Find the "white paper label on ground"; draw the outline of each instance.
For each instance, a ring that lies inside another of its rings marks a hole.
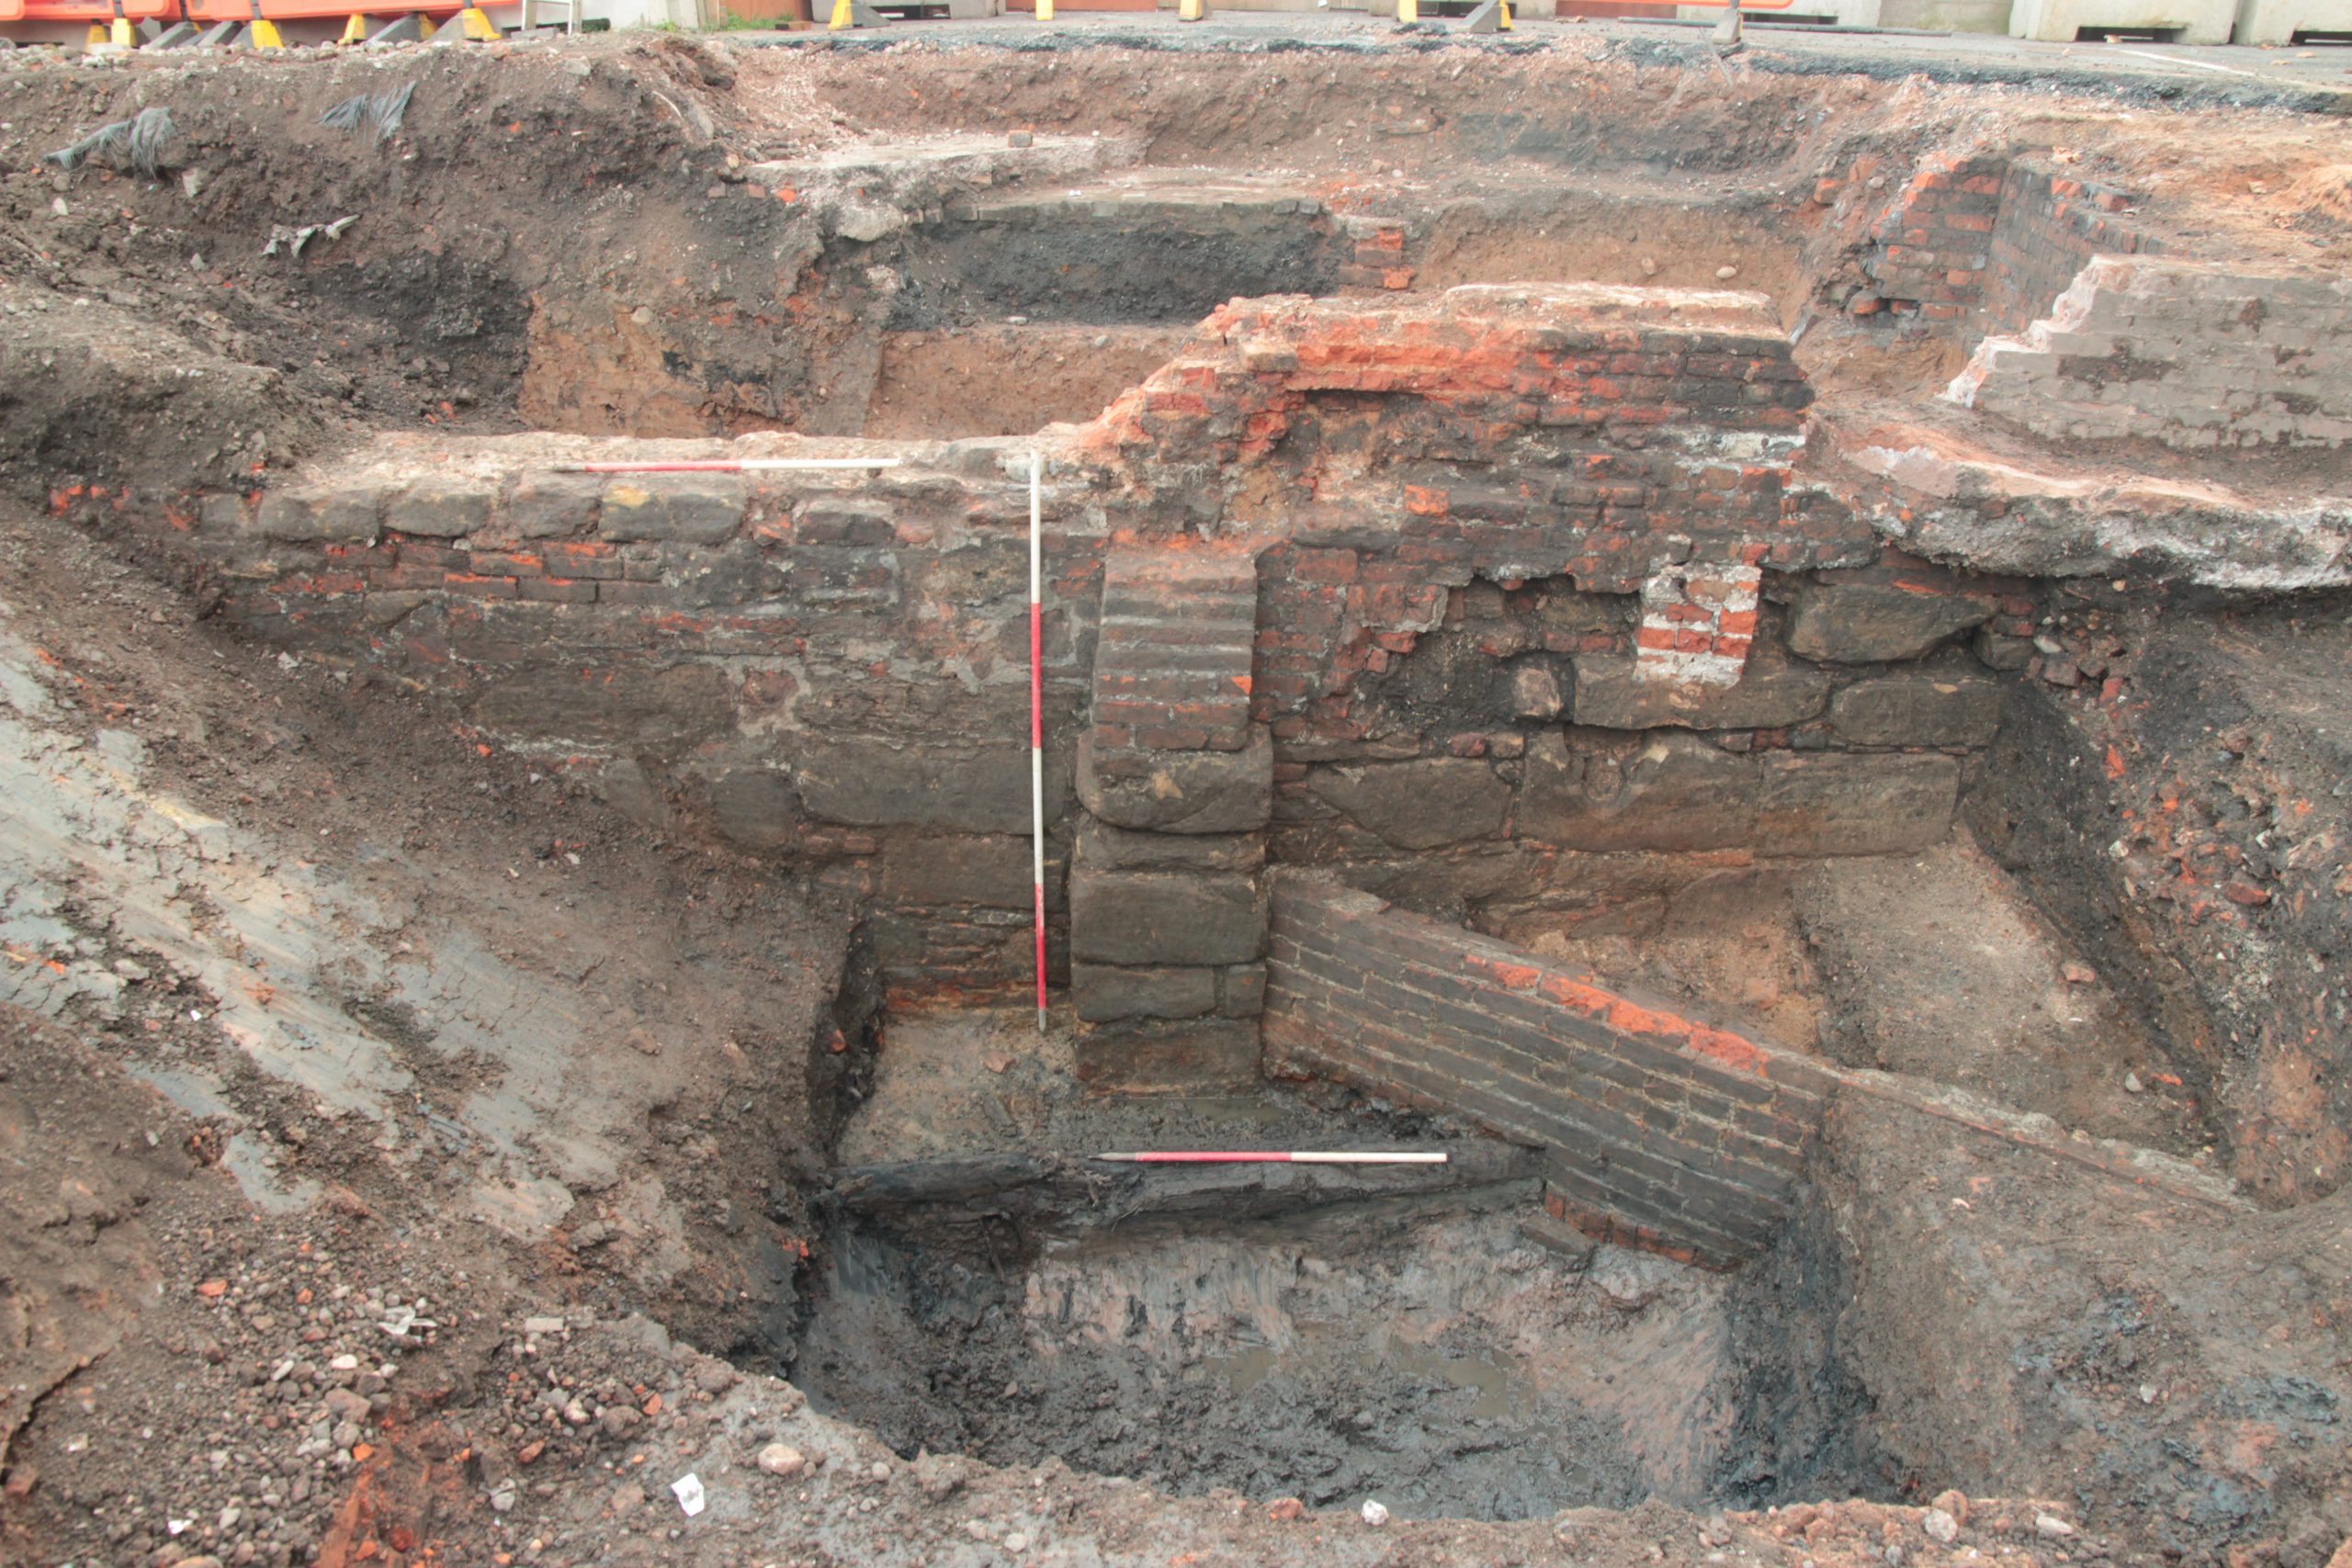
[[[689,1517],[695,1517],[705,1509],[707,1499],[705,1490],[696,1473],[689,1472],[672,1483],[671,1489],[677,1499],[684,1515]]]

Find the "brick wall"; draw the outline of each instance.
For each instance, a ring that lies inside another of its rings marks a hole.
[[[1978,306],[2001,205],[2006,161],[1996,157],[1944,155],[1925,160],[1871,230],[1874,248],[1866,254],[1862,265],[1881,300],[1897,310],[1911,309],[1930,322],[1958,322]]]
[[[1872,224],[1860,264],[1871,287],[1846,301],[1855,315],[1911,321],[1951,336],[1973,335],[1991,326],[2014,331],[2039,316],[2095,252],[2135,253],[2156,248],[2156,242],[2122,216],[2131,204],[2127,193],[2058,170],[1996,153],[1945,153],[1925,159]],[[1853,183],[1881,178],[1879,159],[1870,157],[1854,165]]]
[[[2058,439],[2147,439],[2177,448],[2276,447],[2341,448],[2352,445],[2352,351],[2344,343],[2352,327],[2352,280],[2253,275],[2211,265],[2102,255],[2090,260],[2045,316],[2017,335],[1987,338],[1947,395],[2039,435]]]
[[[983,992],[1024,985],[1030,960],[1025,466],[982,444],[938,468],[901,475],[576,476],[553,473],[544,439],[384,442],[302,483],[250,496],[210,495],[161,529],[219,590],[226,616],[295,655],[388,675],[444,698],[469,734],[543,758],[546,773],[665,828],[701,831],[829,879],[865,903],[868,938],[890,981],[908,990]],[[1102,556],[1100,536],[1070,525],[1058,487],[1048,505],[1047,684],[1056,963],[1063,963],[1062,872],[1073,840],[1072,751],[1088,698]]]
[[[2132,203],[2125,191],[2021,161],[2011,165],[2003,177],[1999,220],[1994,229],[1982,299],[1984,326],[2015,332],[2044,314],[2092,255],[2102,252],[2132,254],[2161,249],[2160,242],[2123,217]]]
[[[1946,831],[1962,757],[1983,743],[1997,694],[1966,647],[1996,608],[1987,586],[1884,558],[1870,522],[1796,475],[1805,386],[1759,296],[1596,288],[1471,288],[1429,298],[1261,301],[1221,310],[1185,353],[1054,456],[1047,506],[1049,886],[1057,973],[1073,978],[1090,1078],[1133,1087],[1230,1079],[1250,1070],[1263,943],[1262,868],[1271,859],[1403,873],[1478,907],[1578,881],[1578,856],[1815,853],[1916,846]],[[228,615],[279,646],[438,692],[483,740],[526,750],[650,822],[703,832],[831,881],[864,902],[871,942],[892,980],[917,991],[1014,989],[1027,978],[1025,442],[905,446],[906,467],[876,475],[585,477],[549,471],[564,457],[718,453],[520,439],[388,441],[260,495],[208,497],[164,533],[222,587]],[[1849,636],[1826,637],[1811,604],[1858,605]],[[1068,970],[1064,890],[1090,929]]]
[[[1337,1077],[1403,1102],[1444,1107],[1504,1137],[1547,1150],[1547,1206],[1599,1235],[1725,1268],[1763,1248],[1787,1214],[1831,1079],[1809,1062],[1604,987],[1589,976],[1301,873],[1275,875],[1264,1039],[1270,1071]]]

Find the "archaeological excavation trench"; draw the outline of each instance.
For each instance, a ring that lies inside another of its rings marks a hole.
[[[57,1362],[0,1449],[42,1560],[422,1561],[420,1540],[551,1562],[1181,1561],[1192,1544],[1275,1562],[1376,1528],[1409,1561],[2120,1561],[2324,1568],[2346,1534],[2347,1253],[2346,592],[2352,587],[2352,144],[2301,100],[1870,76],[1675,51],[1546,20],[1499,44],[1434,33],[1321,44],[759,46],[684,35],[115,66],[0,59],[0,472],[9,532],[4,992],[202,1125],[148,1145],[226,1169],[313,1285],[241,1260],[227,1220],[160,1226],[159,1310],[211,1313]],[[176,1344],[194,1502],[121,1469],[82,1375]],[[380,1245],[420,1279],[366,1298],[405,1363],[327,1359],[320,1264]],[[1103,1149],[1440,1150],[1433,1168],[1104,1165]],[[175,127],[158,171],[43,165],[50,147],[155,105]],[[319,123],[335,104],[413,85],[402,126],[377,141]],[[1043,603],[1032,774],[1032,498]]]

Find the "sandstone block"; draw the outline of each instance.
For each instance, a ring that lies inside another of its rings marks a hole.
[[[1921,671],[1858,682],[1838,693],[1830,709],[1831,727],[1840,739],[1852,745],[1938,747],[1950,746],[1983,747],[1991,743],[1999,727],[2004,688],[1993,681]]]
[[[1262,828],[1271,817],[1273,746],[1261,728],[1242,751],[1152,752],[1148,773],[1139,778],[1111,778],[1099,772],[1091,735],[1080,739],[1077,791],[1087,810],[1114,826],[1164,833],[1198,834],[1245,832]]]
[[[1078,1015],[1083,1022],[1101,1022],[1131,1018],[1184,1019],[1204,1016],[1216,1010],[1218,998],[1217,970],[1203,967],[1131,967],[1080,963],[1072,964],[1071,987]]]
[[[1255,1019],[1204,1018],[1186,1021],[1127,1020],[1090,1027],[1078,1041],[1075,1053],[1076,1077],[1090,1089],[1123,1092],[1201,1092],[1245,1089],[1258,1078],[1259,1029]]]
[[[462,478],[432,478],[416,480],[390,499],[385,508],[384,524],[391,531],[417,537],[459,538],[485,529],[491,518],[492,497],[492,481]]]
[[[1081,819],[1078,831],[1076,855],[1079,863],[1097,869],[1253,871],[1264,863],[1266,853],[1264,838],[1253,833],[1218,834],[1171,834],[1139,832],[1118,828],[1089,817]]]
[[[1433,758],[1403,761],[1317,768],[1309,776],[1312,792],[1344,815],[1397,848],[1419,850],[1498,836],[1503,829],[1513,792],[1487,762],[1477,759]]]
[[[780,773],[756,768],[731,769],[712,781],[711,800],[714,826],[723,837],[742,847],[758,850],[784,849],[794,842],[801,821],[800,804],[788,777]]]
[[[1841,755],[1831,753],[1791,753],[1762,759],[1753,821],[1753,840],[1759,852],[1779,855],[1843,855],[1894,852],[1920,849],[1939,842],[1948,833],[1957,799],[1960,771],[1956,759],[1939,755]]]
[[[1636,748],[1599,744],[1589,733],[1544,734],[1531,740],[1524,764],[1518,823],[1519,835],[1565,848],[1590,851],[1643,850],[1696,852],[1749,843],[1755,826],[1756,774],[1754,763],[1679,731],[1657,731]]]
[[[567,663],[521,667],[481,686],[471,705],[470,718],[492,733],[507,739],[565,742],[592,752],[642,750],[668,754],[732,729],[735,716],[730,686],[722,671],[706,664],[683,664],[652,671],[632,671],[628,679],[607,679],[608,671]]]
[[[1801,657],[1841,663],[1895,661],[1917,658],[1989,618],[1995,607],[1989,600],[1970,595],[1916,592],[1890,584],[1812,584],[1800,591],[1790,625],[1789,647]]]
[[[956,834],[910,838],[892,841],[884,850],[883,896],[897,902],[920,905],[965,906],[1027,910],[1034,908],[1032,849],[1025,839],[1011,835]]]
[[[1082,866],[1074,870],[1070,880],[1072,954],[1074,961],[1128,965],[1219,965],[1254,963],[1263,955],[1266,921],[1265,896],[1257,877],[1233,873],[1093,872]]]
[[[368,487],[307,496],[270,493],[262,498],[254,514],[254,531],[263,537],[289,542],[333,541],[366,541],[374,539],[383,525],[386,497],[381,488]]]
[[[796,769],[803,805],[810,816],[829,822],[868,827],[906,826],[974,833],[1026,834],[1031,821],[1028,753],[1025,745],[972,746],[923,746],[880,739],[842,739],[810,742]],[[1066,805],[1061,775],[1049,761],[1046,781],[1048,818],[1057,817]]]
[[[604,489],[603,481],[591,475],[538,474],[517,477],[503,497],[497,513],[502,532],[521,539],[571,536],[589,533],[595,523]]]
[[[1641,673],[1633,660],[1593,658],[1577,660],[1574,711],[1576,724],[1619,729],[1642,729],[1673,726],[1702,730],[1787,728],[1819,716],[1828,699],[1831,677],[1815,666],[1784,660],[1772,660],[1760,652],[1751,659],[1738,682],[1728,687],[1661,680]]]
[[[1218,1012],[1229,1017],[1253,1017],[1263,1012],[1267,983],[1267,965],[1263,964],[1229,966],[1220,971],[1218,977]]]
[[[748,488],[741,477],[726,475],[648,475],[609,484],[603,490],[597,526],[600,536],[616,541],[667,541],[707,545],[720,542],[733,536],[746,512]]]

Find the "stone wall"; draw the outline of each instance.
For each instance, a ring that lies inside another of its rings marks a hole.
[[[1812,855],[1915,849],[1948,832],[1965,759],[1992,739],[1998,690],[1973,650],[1978,627],[2020,610],[2017,585],[1967,581],[1883,552],[1869,524],[1795,474],[1805,388],[1763,299],[1752,295],[1567,287],[1453,289],[1433,300],[1238,302],[1213,315],[1193,347],[1085,431],[1080,448],[1103,466],[1117,547],[1112,555],[1081,798],[1105,831],[1083,830],[1073,892],[1080,919],[1081,1066],[1099,1081],[1163,1082],[1180,1067],[1215,1077],[1227,1054],[1227,976],[1248,983],[1250,872],[1264,862],[1315,864],[1454,914],[1493,922],[1608,882],[1691,874],[1694,855]],[[1254,581],[1254,658],[1225,641],[1240,620],[1245,566]],[[1116,911],[1116,950],[1086,951],[1094,910]],[[1213,958],[1196,945],[1210,928],[1231,937]],[[1216,647],[1172,639],[1182,625]]]
[[[1055,976],[1071,980],[1088,1080],[1135,1089],[1237,1082],[1254,1073],[1268,863],[1322,863],[1486,920],[1623,875],[1674,877],[1689,856],[1822,854],[1914,848],[1945,833],[1968,757],[1987,742],[2020,585],[1960,578],[1883,551],[1871,523],[1798,470],[1807,389],[1760,296],[1594,288],[1465,288],[1433,298],[1240,302],[1216,312],[1184,353],[1080,433],[1046,435],[1048,817]],[[893,446],[903,466],[876,474],[590,476],[555,471],[578,457],[655,458],[815,450],[775,437],[727,446],[518,437],[467,442],[393,438],[277,489],[206,498],[160,531],[220,586],[226,615],[285,649],[441,694],[482,741],[522,749],[647,820],[711,836],[837,884],[864,903],[872,948],[900,991],[972,993],[1021,987],[1028,972],[1024,441]]]
[[[1087,816],[1069,878],[1074,918],[1072,996],[1083,1031],[1078,1066],[1086,1080],[1129,1089],[1248,1080],[1257,1074],[1257,1023],[1264,986],[1263,835],[1271,807],[1272,749],[1249,712],[1257,619],[1257,570],[1249,550],[1194,544],[1118,547],[1106,559],[1090,727],[1080,743],[1079,784]]]
[[[1812,1063],[1632,998],[1517,949],[1391,908],[1377,898],[1288,869],[1275,875],[1265,1033],[1268,1070],[1341,1079],[1405,1103],[1439,1107],[1468,1117],[1497,1135],[1546,1149],[1546,1207],[1598,1235],[1725,1268],[1764,1248],[1785,1218],[1832,1079]]]
[[[2100,255],[2090,260],[2047,313],[2018,335],[1985,339],[1947,395],[2038,435],[2061,440],[2145,438],[2175,448],[2256,447],[2340,448],[2352,444],[2352,350],[2343,343],[2352,325],[2352,282],[2340,277],[2256,276],[2211,265]]]
[[[878,474],[582,476],[550,471],[570,449],[544,439],[382,443],[309,481],[252,496],[211,495],[162,530],[217,588],[225,615],[285,651],[404,682],[448,700],[469,734],[543,758],[548,774],[598,793],[647,823],[710,836],[833,881],[865,905],[867,938],[888,977],[903,990],[974,992],[1021,986],[1031,966],[1025,458],[984,443],[942,453],[939,466]],[[1068,523],[1058,492],[1049,505],[1046,669],[1056,959],[1061,963],[1062,876],[1073,834],[1071,755],[1088,695],[1101,569],[1100,536]]]

